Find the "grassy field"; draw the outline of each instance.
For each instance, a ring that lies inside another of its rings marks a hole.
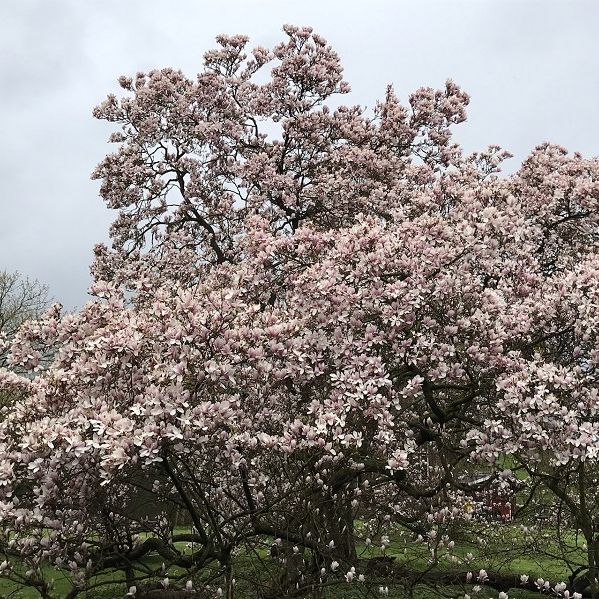
[[[468,540],[468,530],[449,555],[442,550],[434,567],[438,571],[446,572],[470,570],[476,573],[482,568],[491,571],[504,573],[527,574],[534,580],[539,577],[555,582],[567,580],[570,572],[557,557],[558,549],[550,534],[536,531],[533,536],[538,542],[538,552],[530,552],[530,536],[519,526],[504,524],[493,524],[483,529],[482,543],[474,543]],[[360,547],[359,552],[362,559],[385,555],[394,558],[394,563],[404,565],[418,571],[424,571],[431,567],[431,555],[426,545],[416,545],[405,535],[400,533],[392,537],[384,552],[378,547]],[[239,599],[255,597],[254,585],[261,581],[268,587],[270,577],[276,572],[276,565],[269,558],[265,549],[253,555],[238,555],[234,564]],[[103,599],[123,597],[127,590],[122,572],[99,577],[94,582],[100,586],[79,596],[88,599]],[[41,596],[33,589],[20,588],[16,583],[0,579],[0,597],[15,599],[33,599]],[[322,599],[358,598],[364,596],[360,585],[343,584],[329,588],[321,595]],[[438,596],[434,589],[422,586],[414,589],[411,599],[424,599],[437,596],[450,597],[462,597],[465,589],[445,586],[439,589],[443,593]],[[46,580],[53,579],[56,597],[64,597],[71,588],[70,579],[62,572],[47,567],[43,573]],[[395,599],[407,599],[404,586],[382,578],[376,582],[389,588],[388,597]],[[510,599],[532,599],[541,595],[515,588],[509,593]],[[152,556],[144,562],[150,568],[159,570],[162,560],[157,556]],[[570,559],[583,563],[584,554],[579,546],[570,554]],[[171,567],[164,575],[174,580],[183,573]],[[496,597],[498,593],[488,588],[481,597]],[[469,553],[475,557],[469,563],[463,563]],[[577,541],[572,534],[570,541],[576,547]],[[179,550],[186,550],[183,543]]]

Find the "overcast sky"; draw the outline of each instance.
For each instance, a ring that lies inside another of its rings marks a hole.
[[[588,155],[599,155],[599,1],[573,0],[170,0],[0,0],[0,164],[2,183],[0,190],[0,269],[15,270],[48,284],[54,297],[70,308],[85,303],[93,244],[106,239],[111,216],[98,195],[99,182],[89,180],[89,174],[110,147],[106,142],[111,127],[92,118],[90,110],[110,92],[118,91],[117,76],[164,66],[180,67],[191,77],[201,68],[201,58],[219,33],[247,33],[255,44],[270,46],[283,39],[282,24],[310,25],[330,41],[341,56],[353,93],[346,101],[371,107],[390,82],[402,98],[421,85],[440,86],[450,76],[471,95],[468,123],[456,128],[456,138],[470,151],[496,142],[516,155],[508,167],[512,171],[534,146],[547,139]]]

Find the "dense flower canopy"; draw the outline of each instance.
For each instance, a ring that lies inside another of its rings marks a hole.
[[[460,506],[460,477],[476,463],[498,464],[507,453],[533,469],[574,468],[599,452],[597,368],[599,362],[598,241],[599,162],[546,143],[536,148],[514,176],[497,175],[506,153],[496,147],[468,156],[452,141],[450,127],[464,120],[468,96],[449,80],[443,90],[419,89],[403,105],[390,87],[372,115],[358,106],[330,108],[324,101],[349,91],[336,53],[312,29],[287,26],[287,41],[271,49],[247,50],[245,36],[219,37],[219,49],[206,53],[204,70],[194,80],[171,68],[119,79],[128,94],[120,100],[111,95],[94,114],[121,126],[111,139],[119,146],[95,170],[107,206],[118,213],[111,230],[113,247],[97,246],[92,300],[77,313],[64,315],[56,305],[40,320],[27,322],[12,341],[9,358],[12,368],[29,368],[31,376],[0,370],[0,388],[6,394],[0,431],[0,512],[4,528],[0,540],[7,558],[16,553],[31,564],[30,583],[47,592],[39,565],[46,561],[68,568],[79,589],[98,573],[155,550],[171,564],[192,568],[215,562],[230,568],[230,554],[254,538],[282,539],[348,567],[339,575],[353,582],[357,517],[411,524],[430,511],[424,497]],[[141,490],[188,513],[199,549],[191,555],[179,551],[163,520],[140,516],[129,504]]]

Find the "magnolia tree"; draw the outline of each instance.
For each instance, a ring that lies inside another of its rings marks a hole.
[[[443,90],[419,89],[403,105],[390,87],[371,115],[358,106],[329,107],[332,97],[349,92],[336,52],[308,28],[287,27],[287,40],[272,49],[248,49],[245,36],[218,37],[219,48],[205,54],[204,69],[194,80],[171,68],[119,79],[126,96],[109,96],[94,115],[120,125],[110,139],[119,145],[95,170],[107,206],[118,213],[111,230],[112,248],[97,245],[91,301],[76,314],[61,315],[59,305],[21,328],[10,348],[9,369],[0,371],[0,385],[13,398],[0,423],[1,575],[51,598],[67,594],[52,587],[56,571],[70,579],[69,598],[105,583],[118,571],[130,595],[196,593],[209,596],[324,597],[332,585],[351,585],[354,595],[389,594],[388,579],[410,592],[416,584],[463,586],[462,596],[491,584],[504,599],[515,578],[474,570],[473,557],[454,553],[454,531],[474,531],[468,498],[484,485],[508,485],[514,470],[525,470],[528,487],[558,501],[570,530],[582,530],[588,554],[569,559],[573,575],[569,582],[520,579],[522,587],[574,598],[578,575],[584,572],[594,598],[599,557],[596,495],[597,409],[598,234],[599,163],[550,145],[538,146],[513,177],[496,175],[507,154],[496,147],[468,156],[452,141],[450,127],[464,120],[468,96],[449,80]],[[391,535],[404,534],[427,569],[385,555]],[[435,567],[446,559],[455,566],[453,575]]]

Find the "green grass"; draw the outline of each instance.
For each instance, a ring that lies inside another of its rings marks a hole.
[[[556,582],[566,580],[570,573],[563,563],[557,558],[558,548],[554,540],[541,538],[542,552],[532,554],[525,549],[530,540],[518,526],[495,523],[484,528],[485,546],[481,547],[472,541],[475,531],[464,527],[460,532],[460,540],[451,554],[457,558],[457,563],[452,563],[444,550],[440,552],[440,558],[434,569],[446,572],[469,570],[476,573],[482,568],[503,573],[528,574],[533,580],[540,577]],[[260,549],[254,554],[237,555],[234,565],[239,599],[255,597],[255,585],[269,587],[277,576],[277,566],[268,556],[267,549]],[[397,533],[393,536],[389,545],[383,553],[379,547],[358,547],[360,558],[366,558],[387,555],[395,558],[395,562],[417,570],[426,570],[430,565],[430,555],[426,546],[414,544],[408,534]],[[126,591],[123,573],[117,572],[98,576],[94,582],[104,584],[79,596],[86,599],[104,599],[122,597]],[[9,597],[13,599],[34,599],[39,597],[38,591],[30,588],[19,588],[19,584],[0,578],[0,597]],[[53,579],[56,597],[64,597],[71,588],[71,582],[64,572],[47,567],[43,571],[45,580]],[[356,598],[363,597],[359,583],[354,585],[344,584],[330,587],[324,594],[325,599]],[[380,580],[381,584],[389,587],[389,597],[393,599],[405,599],[406,595],[401,584]],[[583,564],[585,556],[580,546],[582,542],[570,534],[567,540],[574,548],[571,557]],[[415,588],[413,599],[433,598],[438,595],[431,588]],[[510,599],[531,599],[540,595],[514,588],[510,593]],[[162,560],[158,555],[148,557],[143,563],[157,572],[160,568]],[[444,596],[463,596],[464,588],[445,587],[441,587]],[[174,579],[185,572],[176,568],[170,568],[167,573],[161,575]],[[475,558],[469,563],[464,563],[464,559],[469,551]],[[481,596],[497,596],[497,592],[490,590]],[[177,546],[182,551],[186,551],[185,542]]]

